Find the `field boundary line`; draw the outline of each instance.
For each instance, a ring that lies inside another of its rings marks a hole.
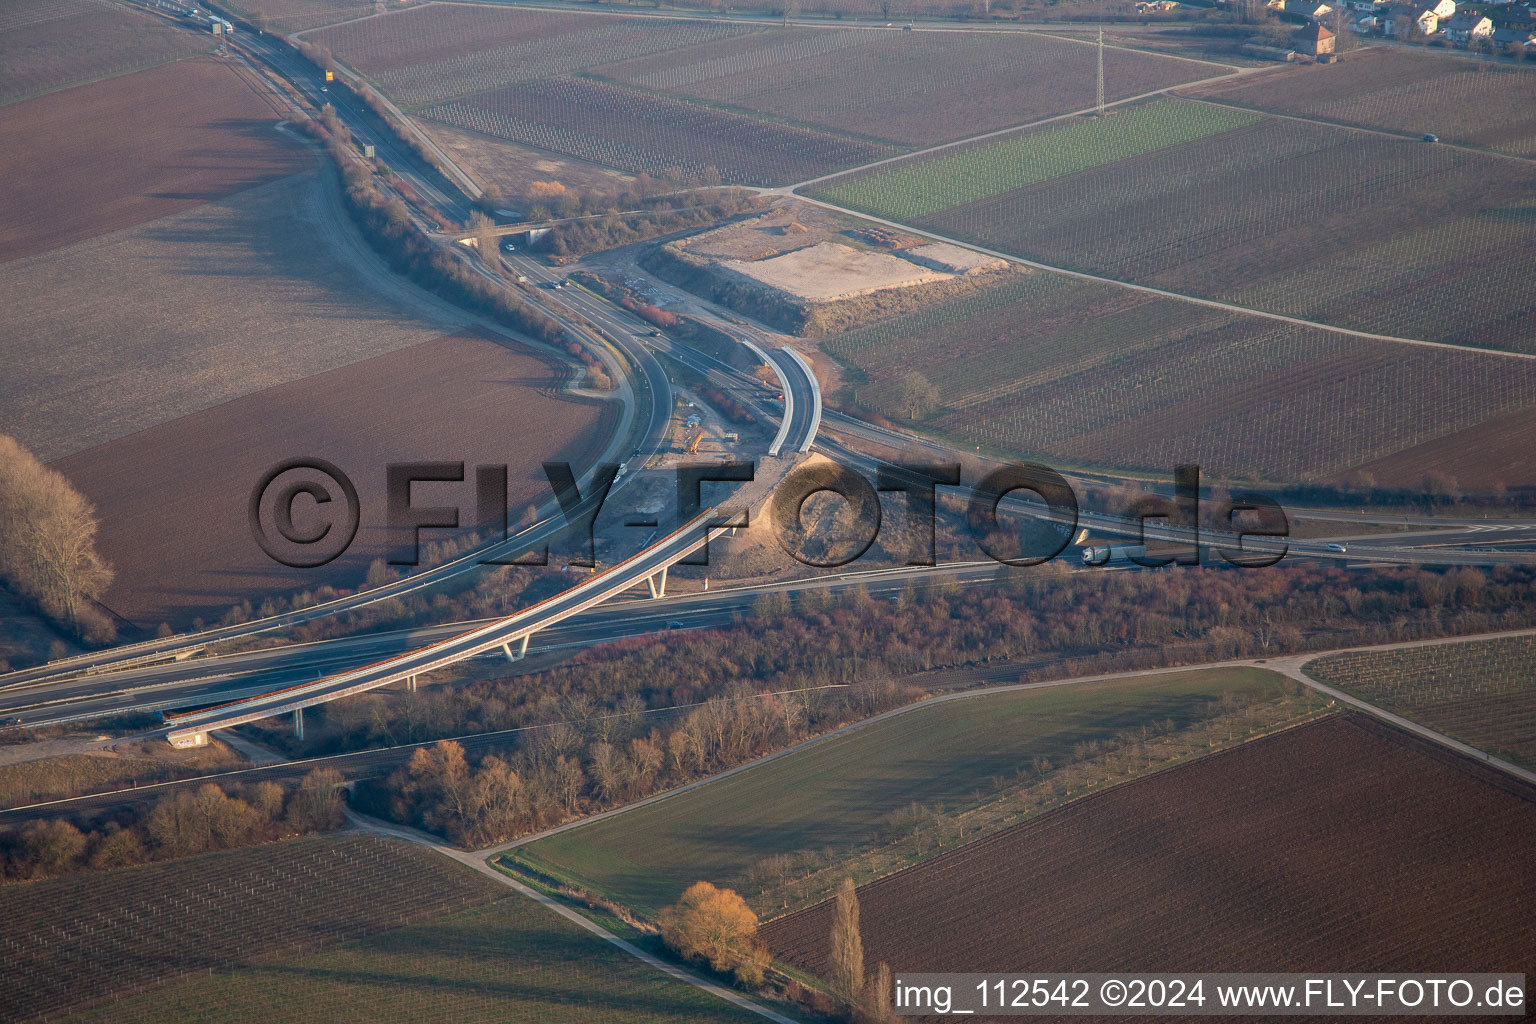
[[[1536,785],[1536,773],[1438,731],[1380,707],[1315,678],[1306,672],[1301,666],[1320,659],[1311,657],[1302,663],[1297,659],[1287,659],[1291,663],[1276,670],[1316,691],[1418,737],[1429,740],[1477,763],[1492,767],[1529,784]],[[1511,635],[1530,634],[1529,630]]]
[[[1371,135],[1402,142],[1418,142],[1417,133],[1407,132],[1398,133],[1383,129],[1303,115],[1281,113],[1222,100],[1194,95],[1175,94],[1175,98],[1228,109],[1258,114],[1262,116]],[[1536,164],[1536,157],[1528,157],[1485,149],[1463,143],[1440,141],[1432,144],[1440,148],[1457,150],[1486,157]],[[1195,88],[1194,84],[1177,88]]]
[[[1475,355],[1531,361],[1536,360],[1536,354],[1379,334],[1252,308],[1224,301],[1193,296],[1164,289],[1056,266],[987,247],[821,200],[796,194],[796,199],[853,217],[953,245],[1027,267],[1091,282],[1110,285],[1171,299],[1309,328],[1327,331],[1368,341],[1415,346]]]
[[[1086,116],[1096,111],[1096,105],[1022,123],[896,155],[785,186],[758,189],[760,194],[777,194],[788,195],[814,202],[819,201],[800,194],[800,190],[838,178],[859,173],[901,161],[918,159],[966,145],[995,139],[1057,122]],[[1173,90],[1190,87],[1196,83],[1183,83],[1104,103],[1105,110],[1161,96],[1171,96],[1176,99],[1186,98],[1173,95]],[[1249,75],[1273,70],[1272,68],[1232,69],[1239,74]]]
[[[1320,685],[1299,671],[1301,664],[1333,655],[1391,650],[1441,644],[1465,643],[1536,634],[1536,626],[1518,629],[1443,638],[1329,649],[1273,658],[1242,659],[1070,677],[1026,683],[999,684],[940,694],[866,718],[687,784],[630,803],[476,851],[477,855],[491,857],[562,833],[675,797],[875,724],[952,701],[1013,692],[1022,692],[1086,683],[1105,682],[1214,669],[1249,668],[1268,670],[1317,689]],[[1495,767],[1506,767],[1517,777],[1536,784],[1536,775],[1427,728],[1414,725],[1410,730],[1416,734]],[[1346,701],[1370,713],[1390,715],[1363,701],[1345,696]]]
[[[423,846],[494,880],[564,918],[658,971],[726,1001],[737,1007],[779,1024],[802,1024],[793,1018],[787,1017],[746,997],[661,959],[643,950],[562,903],[535,890],[491,866],[486,858],[445,846],[435,838],[415,830],[367,817],[348,809],[344,812],[351,823],[364,832],[395,838]]]

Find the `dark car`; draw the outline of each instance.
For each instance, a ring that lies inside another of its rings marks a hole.
[[[1435,143],[1439,142],[1438,134],[1430,133],[1425,133],[1422,138],[1422,141],[1428,143]]]
[[[18,717],[13,717],[0,718],[0,727],[5,727],[18,726],[22,724],[22,720]]]

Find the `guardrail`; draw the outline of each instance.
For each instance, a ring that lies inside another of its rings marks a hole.
[[[291,712],[424,674],[480,655],[496,648],[505,648],[605,600],[660,573],[708,542],[711,529],[709,518],[716,510],[713,505],[656,543],[581,584],[517,612],[427,646],[314,681],[231,702],[165,717],[177,726],[167,734],[167,740],[177,746],[199,745],[208,732]],[[655,555],[670,545],[675,547],[658,560]],[[270,703],[288,693],[293,699]],[[697,537],[687,537],[688,531],[697,531]]]
[[[745,337],[737,339],[752,351],[763,363],[771,368],[779,382],[780,389],[784,397],[784,404],[781,424],[767,451],[769,457],[778,457],[791,429],[794,407],[793,391],[781,366],[764,349]]]
[[[787,353],[802,371],[810,386],[812,399],[812,414],[805,438],[798,450],[802,453],[808,452],[814,443],[822,416],[822,397],[817,379],[811,366],[798,351],[789,346],[783,346],[780,350]]]

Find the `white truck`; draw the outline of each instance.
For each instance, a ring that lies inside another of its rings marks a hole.
[[[1139,564],[1134,560],[1145,557],[1146,551],[1145,544],[1133,545],[1087,546],[1081,549],[1081,561],[1086,566],[1101,566],[1117,564]]]

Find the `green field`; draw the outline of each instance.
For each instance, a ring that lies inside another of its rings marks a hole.
[[[815,198],[892,219],[911,220],[1018,188],[1245,126],[1261,120],[1259,115],[1196,103],[1165,99],[1128,108],[1101,119],[1068,121],[1058,127],[1028,133],[925,160],[916,160],[840,183],[814,193]]]
[[[1319,659],[1305,665],[1305,671],[1315,678],[1452,737],[1526,767],[1536,768],[1536,638],[1528,635],[1473,642],[1435,644],[1397,650],[1349,653]]]
[[[1182,672],[1107,683],[1088,683],[979,696],[932,705],[836,737],[795,754],[693,791],[530,844],[517,853],[536,868],[567,877],[644,911],[656,911],[698,879],[725,883],[771,855],[827,848],[854,851],[876,840],[891,814],[913,803],[952,806],[972,801],[998,778],[1010,779],[1040,758],[1066,762],[1080,744],[1106,740],[1149,723],[1172,721],[1178,727],[1205,719],[1223,692],[1263,699],[1290,690],[1290,683],[1264,670],[1237,669]]]
[[[662,974],[527,898],[517,897],[342,945],[314,954],[261,963],[107,1004],[69,1020],[78,1022],[210,1024],[259,1020],[267,1024],[298,1022],[452,1024],[469,1021],[524,1022],[570,1021],[648,1024],[671,1022],[742,1022],[759,1019],[714,996]]]

